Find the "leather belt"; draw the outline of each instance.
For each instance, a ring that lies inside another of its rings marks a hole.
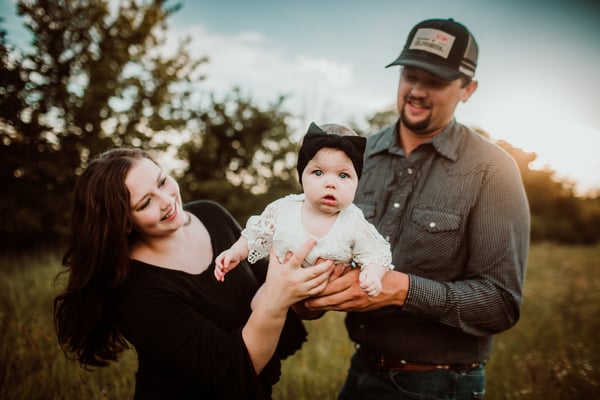
[[[372,369],[380,372],[389,371],[413,371],[424,372],[436,370],[448,370],[459,373],[466,373],[484,364],[480,362],[461,364],[439,364],[417,363],[408,362],[404,360],[393,359],[380,355],[371,354],[363,350],[359,350],[358,353],[362,360]]]

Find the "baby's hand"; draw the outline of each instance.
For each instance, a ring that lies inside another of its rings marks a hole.
[[[364,270],[360,273],[359,278],[360,284],[360,288],[370,296],[373,297],[377,296],[382,290],[382,285],[380,277],[375,274],[369,274],[367,270]]]
[[[239,260],[230,249],[219,254],[215,260],[215,267],[214,272],[215,278],[219,281],[224,281],[225,274],[232,270],[239,264]]]

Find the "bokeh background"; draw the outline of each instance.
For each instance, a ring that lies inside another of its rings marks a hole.
[[[518,161],[532,212],[532,252],[528,266],[523,317],[515,328],[499,336],[489,368],[489,398],[577,399],[599,391],[600,350],[595,337],[599,321],[600,160],[596,154],[600,143],[598,27],[600,4],[594,1],[396,1],[145,1],[0,0],[0,250],[0,398],[130,398],[136,357],[132,350],[112,368],[89,373],[65,359],[54,339],[51,303],[62,283],[55,280],[68,229],[74,182],[91,157],[113,146],[127,145],[148,148],[180,184],[185,201],[207,197],[226,206],[241,224],[275,198],[299,190],[295,173],[296,142],[311,121],[343,123],[365,136],[396,119],[395,102],[398,68],[383,68],[399,54],[410,28],[422,19],[451,17],[469,27],[479,43],[478,91],[457,110],[457,119],[506,149]],[[342,314],[333,314],[309,324],[311,338],[303,350],[285,363],[281,382],[276,389],[276,398],[332,398],[343,377],[351,348],[343,327]]]

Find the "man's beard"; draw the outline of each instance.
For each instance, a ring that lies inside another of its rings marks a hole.
[[[429,132],[428,128],[430,124],[431,118],[429,114],[425,119],[414,122],[410,121],[406,114],[405,108],[402,108],[401,119],[403,125],[414,133],[418,135],[427,135]]]

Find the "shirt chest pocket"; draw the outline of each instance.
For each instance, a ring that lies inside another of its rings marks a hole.
[[[412,220],[414,224],[430,233],[436,233],[456,231],[460,228],[461,218],[459,215],[453,214],[447,212],[423,209],[414,209],[412,216]]]
[[[451,269],[451,262],[456,256],[459,245],[462,219],[461,215],[447,211],[417,208],[413,210],[408,228],[407,264],[424,272],[426,276],[441,278],[445,269]]]

